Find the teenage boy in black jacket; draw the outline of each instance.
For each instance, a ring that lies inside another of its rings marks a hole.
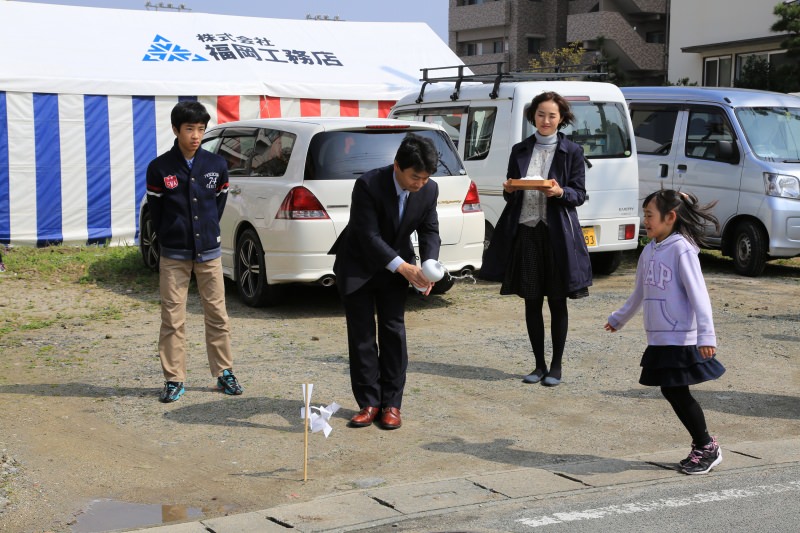
[[[186,347],[185,336],[186,304],[190,279],[194,271],[204,311],[206,348],[212,377],[217,378],[217,388],[230,395],[241,395],[243,390],[232,372],[232,358],[229,321],[225,303],[225,290],[222,271],[219,222],[226,203],[228,188],[227,165],[222,158],[199,147],[210,117],[203,105],[195,101],[182,101],[174,107],[171,114],[172,127],[176,138],[173,148],[152,161],[147,170],[147,202],[154,230],[160,246],[160,289],[162,321],[159,338],[159,354],[166,381],[159,399],[165,403],[177,401],[185,392],[186,370]]]

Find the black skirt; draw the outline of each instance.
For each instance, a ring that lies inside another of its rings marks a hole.
[[[697,346],[669,346],[648,346],[643,354],[641,362],[642,370],[639,383],[648,386],[672,387],[693,385],[716,379],[724,374],[726,368],[714,357],[704,360],[699,352]]]
[[[566,299],[566,293],[562,276],[555,263],[547,225],[541,221],[534,227],[519,223],[517,230],[510,258],[501,287],[500,294],[505,295],[515,294],[526,299],[537,299],[545,297],[556,299]]]

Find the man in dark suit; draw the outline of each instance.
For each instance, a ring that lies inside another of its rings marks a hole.
[[[404,314],[409,282],[427,295],[432,286],[416,263],[411,233],[417,231],[421,260],[438,259],[440,244],[437,211],[438,185],[428,179],[438,168],[438,155],[433,141],[410,133],[402,142],[392,165],[367,172],[357,179],[353,190],[349,223],[329,253],[336,254],[334,269],[337,285],[345,307],[352,389],[360,410],[350,421],[351,428],[370,426],[379,414],[382,427],[395,430],[402,425],[400,412],[408,362]],[[375,317],[377,311],[377,339]]]

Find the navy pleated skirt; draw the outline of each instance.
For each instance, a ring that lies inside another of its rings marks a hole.
[[[548,227],[544,222],[540,222],[534,227],[519,223],[502,286],[499,294],[506,295],[514,294],[526,299],[539,299],[545,296],[553,299],[566,298],[563,278],[555,263]]]
[[[681,346],[669,345],[667,346],[648,346],[643,354],[641,362],[642,370],[639,383],[648,386],[672,387],[693,385],[716,379],[724,374],[726,368],[714,357],[705,360],[700,354],[697,346]]]

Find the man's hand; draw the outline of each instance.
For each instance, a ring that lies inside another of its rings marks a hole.
[[[433,285],[424,275],[420,267],[409,263],[404,262],[397,268],[396,272],[401,274],[405,278],[413,285],[418,288],[428,288],[422,293],[426,295],[430,292]]]

